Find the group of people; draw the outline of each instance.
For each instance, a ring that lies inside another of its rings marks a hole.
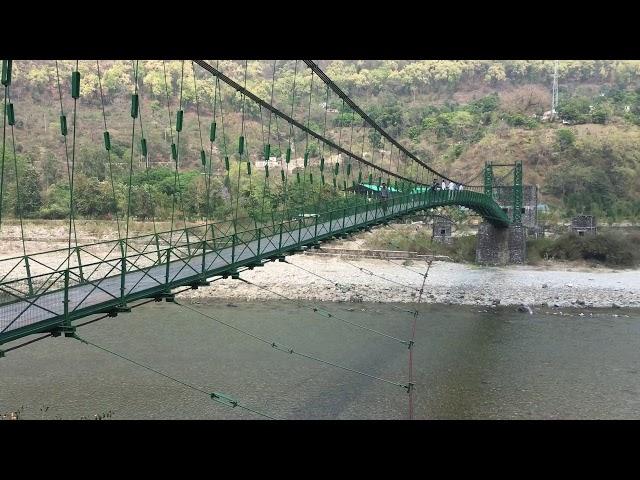
[[[440,190],[453,192],[454,191],[463,191],[463,184],[457,184],[451,180],[448,184],[443,178],[441,183],[434,178],[432,185],[428,188],[434,191]],[[390,192],[388,187],[385,182],[382,182],[380,190],[380,195],[382,207],[385,214],[386,214],[388,202],[390,196]]]
[[[431,186],[431,190],[436,191],[440,190],[459,191],[463,191],[463,184],[456,184],[455,182],[451,181],[447,184],[446,180],[442,179],[441,184],[435,177]]]

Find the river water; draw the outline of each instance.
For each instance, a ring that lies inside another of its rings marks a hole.
[[[421,419],[640,419],[640,312],[633,310],[561,310],[537,311],[530,315],[513,309],[435,305],[420,305],[414,351],[415,417]],[[162,302],[142,306],[129,313],[81,327],[77,333],[88,340],[200,388],[223,393],[256,410],[284,419],[407,419],[408,397],[405,388],[278,350],[177,305]],[[22,418],[77,419],[112,412],[113,419],[256,419],[257,415],[214,402],[204,393],[195,391],[77,340],[61,337],[47,339],[11,352],[0,360],[0,413],[22,409]],[[228,303],[191,306],[230,324],[300,352],[404,385],[408,377],[408,351],[405,344],[317,314],[299,303],[290,302]],[[326,303],[320,307],[341,318],[408,340],[414,316],[399,309],[416,308],[409,305]]]

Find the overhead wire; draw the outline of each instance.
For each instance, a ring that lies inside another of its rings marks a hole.
[[[213,316],[178,302],[173,303],[194,312],[204,317],[214,321],[233,330],[243,334],[268,345],[277,350],[293,355],[299,356],[344,370],[389,384],[407,389],[410,388],[406,385],[364,372],[311,355],[297,351],[290,347],[265,338],[225,322]]]
[[[306,304],[293,300],[294,303],[304,308],[311,309],[313,312],[326,318],[333,318],[344,323],[370,332],[396,341],[402,344],[408,345],[408,341],[402,339],[354,322],[345,319],[333,313],[328,312],[323,309],[313,305]],[[287,300],[292,300],[292,299],[265,286],[254,283],[245,279],[239,278],[243,282],[254,286]]]

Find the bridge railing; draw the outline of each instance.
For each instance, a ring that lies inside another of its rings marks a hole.
[[[23,256],[14,257],[0,260],[0,285],[11,279],[20,278],[33,278],[47,272],[54,274],[64,268],[77,268],[80,280],[97,276],[104,276],[104,272],[107,267],[99,264],[126,256],[131,252],[140,254],[127,269],[135,268],[138,262],[159,259],[167,248],[172,248],[177,258],[192,255],[192,245],[206,240],[206,249],[216,249],[229,243],[232,235],[236,234],[240,243],[246,234],[255,235],[256,228],[273,229],[275,225],[285,225],[285,233],[299,227],[297,220],[303,217],[305,225],[310,224],[317,218],[331,222],[330,227],[338,217],[346,221],[351,221],[349,217],[340,213],[352,210],[364,213],[365,222],[368,217],[368,212],[380,208],[380,202],[372,201],[365,201],[355,196],[351,203],[343,202],[343,208],[326,208],[311,216],[302,209],[288,210],[273,216],[271,223],[258,223],[255,219],[247,218],[236,221],[223,221],[196,225],[185,228],[142,235],[123,240],[108,240],[75,246],[70,249],[64,248]],[[461,191],[428,191],[418,194],[393,195],[388,202],[397,202],[404,198],[413,198],[414,203],[422,195],[426,201],[453,204],[475,203],[480,205],[486,200],[482,194],[468,190]],[[27,281],[25,293],[29,294],[37,290],[38,285],[31,285]],[[322,235],[329,226],[321,225],[316,235]]]
[[[485,216],[504,214],[493,200],[480,193],[468,190],[458,191],[427,191],[418,193],[394,195],[386,201],[354,197],[352,202],[345,202],[338,208],[327,209],[314,214],[299,214],[295,217],[267,224],[244,224],[242,230],[238,230],[238,223],[230,227],[223,222],[192,226],[183,229],[143,235],[124,240],[108,241],[3,260],[0,279],[0,305],[3,309],[0,321],[0,339],[5,332],[56,317],[70,318],[77,313],[124,304],[133,293],[144,291],[158,291],[205,278],[213,272],[232,268],[239,263],[259,262],[260,258],[283,254],[288,250],[373,222],[378,222],[409,211],[439,205],[465,205],[482,211]]]
[[[270,223],[259,223],[254,219],[246,218],[236,221],[222,221],[196,225],[176,230],[172,230],[137,236],[124,240],[108,240],[75,246],[70,249],[64,248],[23,256],[14,257],[0,260],[0,285],[12,278],[34,277],[47,272],[54,274],[64,268],[77,268],[80,280],[102,274],[105,267],[98,266],[98,270],[92,271],[87,269],[90,264],[105,262],[126,256],[127,252],[141,253],[136,262],[159,258],[168,247],[174,248],[176,256],[191,255],[192,244],[207,240],[206,247],[215,249],[229,242],[229,237],[234,233],[240,235],[239,240],[247,232],[252,232],[259,228],[263,229],[283,224],[286,232],[298,227],[296,220],[303,217],[306,225],[312,222],[314,218],[328,219],[331,223],[338,217],[337,212],[347,211],[343,208],[363,209],[365,205],[369,205],[369,210],[381,207],[376,201],[365,201],[355,196],[350,202],[343,202],[344,207],[336,208],[328,207],[311,216],[302,209],[291,209],[272,216]],[[419,194],[393,195],[389,202],[396,202],[403,198],[413,197],[415,202],[421,195],[430,197],[430,201],[437,201],[441,203],[482,203],[484,195],[467,190],[461,191],[429,191]],[[38,287],[27,284],[28,292],[34,291]],[[321,226],[318,235],[323,234],[327,226]],[[134,268],[135,263],[128,268]]]

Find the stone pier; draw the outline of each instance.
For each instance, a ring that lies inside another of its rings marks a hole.
[[[480,264],[489,265],[523,264],[526,258],[526,227],[523,225],[511,225],[506,228],[498,228],[486,222],[480,225],[477,236],[476,257],[476,263]]]

